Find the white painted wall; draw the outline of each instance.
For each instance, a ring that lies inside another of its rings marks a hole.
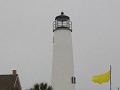
[[[73,59],[73,55],[72,42],[71,31],[69,30],[62,29],[54,31],[54,36],[53,51],[53,67],[52,71],[53,69],[52,74],[52,85],[54,90],[75,90],[74,84],[71,83],[71,77],[74,76],[74,72]]]

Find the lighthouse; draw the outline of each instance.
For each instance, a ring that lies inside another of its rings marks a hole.
[[[72,22],[70,21],[70,17],[69,17],[65,15],[64,16],[64,12],[61,12],[61,15],[60,15],[56,17],[55,16],[55,21],[53,23],[53,30],[54,34],[53,41],[53,57],[52,74],[52,84],[53,90],[75,90],[76,77],[75,79],[74,75],[74,71],[73,56],[72,37],[71,35],[72,31]]]

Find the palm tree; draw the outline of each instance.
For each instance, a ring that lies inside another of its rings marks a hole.
[[[43,82],[39,84],[37,82],[32,89],[31,87],[30,90],[53,90],[52,87],[53,86],[51,86],[46,83],[43,83]]]

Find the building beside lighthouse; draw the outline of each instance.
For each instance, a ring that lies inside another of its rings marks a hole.
[[[53,39],[53,57],[52,74],[52,86],[54,90],[75,90],[75,86],[74,85],[76,82],[76,80],[74,76],[74,69],[73,56],[72,39],[71,32],[72,34],[72,24],[70,20],[70,17],[66,16],[63,12],[60,13],[62,14],[56,17],[54,22],[53,25],[54,38]]]

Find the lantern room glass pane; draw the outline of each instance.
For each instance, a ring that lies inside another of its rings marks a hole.
[[[67,24],[67,22],[65,20],[63,23],[63,26],[66,26]]]
[[[62,22],[60,21],[58,21],[57,24],[58,27],[61,27],[62,26]]]
[[[64,21],[63,23],[63,27],[68,27],[69,25],[68,21]]]

